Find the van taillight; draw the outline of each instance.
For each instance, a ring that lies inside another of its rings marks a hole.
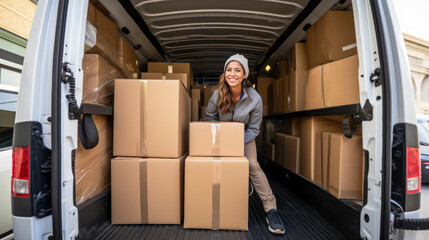
[[[407,164],[407,192],[408,194],[413,193],[417,193],[421,191],[421,172],[420,159],[419,148],[413,147],[407,147],[407,160],[406,158]]]
[[[30,175],[29,168],[29,147],[14,147],[12,155],[12,187],[11,185],[12,196],[19,197],[29,197],[29,188],[30,184],[29,173]]]

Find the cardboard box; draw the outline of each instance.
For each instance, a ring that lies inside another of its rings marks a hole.
[[[305,109],[305,94],[307,83],[307,71],[302,71],[298,70],[290,73],[290,111],[293,112],[297,111],[301,111]]]
[[[283,77],[289,73],[289,61],[287,60],[280,60],[277,65],[276,72],[276,78],[278,79],[285,78]]]
[[[180,224],[183,216],[183,197],[184,161],[187,155],[184,155],[179,158],[139,158],[119,157],[111,160],[112,176],[112,185],[111,189],[112,203],[112,224]]]
[[[78,139],[78,146],[76,150],[75,161],[75,174],[76,196],[76,202],[78,205],[99,194],[106,190],[110,187],[110,161],[112,157],[113,147],[113,120],[112,116],[94,115],[92,117],[98,132],[99,140],[97,146],[92,149],[88,150],[84,148]]]
[[[272,96],[272,93],[270,96],[268,92],[268,87],[274,80],[274,78],[262,77],[258,77],[257,80],[256,85],[256,89],[259,94],[261,97],[264,105],[268,105],[268,98]]]
[[[190,99],[183,84],[178,80],[172,80],[168,81],[160,80],[143,80],[115,79],[114,128],[114,156],[163,157],[178,158],[188,151],[188,146]]]
[[[298,137],[293,136],[284,134],[283,137],[283,147],[284,151],[283,156],[283,166],[291,171],[295,173],[299,173],[300,152],[301,142],[300,138]]]
[[[290,50],[288,54],[289,56],[289,72],[300,70],[306,71],[308,69],[307,62],[307,50],[306,43],[295,43]]]
[[[193,99],[197,99],[201,104],[203,99],[202,96],[202,89],[198,88],[192,88],[191,91],[191,98]]]
[[[244,124],[236,122],[192,122],[190,125],[190,135],[189,156],[195,156],[244,156]]]
[[[324,103],[325,107],[329,107],[359,103],[359,90],[358,55],[353,56],[323,65],[323,91]]]
[[[262,144],[262,156],[269,160],[274,161],[275,161],[275,145],[271,143],[263,141]]]
[[[276,124],[272,121],[263,121],[263,130],[261,131],[262,133],[262,138],[264,141],[272,143],[275,142],[275,135],[277,131]]]
[[[267,95],[270,97],[267,97],[267,115],[270,115],[274,113],[274,102],[273,104],[274,96],[274,80],[267,88]]]
[[[186,89],[187,87],[190,83],[188,82],[188,78],[187,74],[183,73],[162,73],[146,72],[142,72],[141,75],[141,79],[154,80],[180,80]]]
[[[305,92],[305,110],[316,109],[324,108],[325,106],[323,100],[323,89],[322,70],[322,66],[316,66],[316,67],[309,70],[308,73],[308,77],[307,84]]]
[[[201,118],[200,116],[200,121],[206,121],[206,110],[207,106],[201,106],[200,108]]]
[[[307,30],[306,35],[307,52],[308,56],[307,60],[309,68],[340,59],[357,54],[355,30],[353,16],[353,11],[329,11]]]
[[[288,118],[283,121],[282,120],[284,132],[289,135],[295,136],[298,137],[300,136],[300,129],[301,119],[299,118]]]
[[[280,97],[279,94],[280,90],[279,89],[280,85],[279,83],[279,79],[277,79],[273,81],[273,85],[272,87],[273,91],[272,100],[273,112],[274,114],[279,113],[279,107],[280,103],[279,98]]]
[[[305,177],[319,184],[319,185],[323,185],[322,180],[322,132],[342,132],[343,128],[342,124],[322,117],[308,117],[302,118],[301,125],[301,138],[300,169],[299,173]]]
[[[188,157],[185,162],[185,205],[184,228],[213,229],[248,230],[248,191],[249,169],[249,161],[244,157]]]
[[[103,58],[97,54],[85,54],[83,60],[82,64],[83,72],[82,99],[82,103],[102,104],[111,106],[114,103],[112,103],[114,88],[114,79],[119,78],[124,78],[123,73],[116,67],[110,64]]]
[[[138,77],[137,58],[136,53],[133,47],[128,44],[128,42],[121,37],[118,37],[118,49],[121,69],[126,76],[128,78],[132,78],[136,79]]]
[[[286,113],[290,111],[289,107],[290,103],[289,90],[290,85],[289,78],[289,74],[286,74],[283,78],[283,89],[282,93],[283,97],[282,102],[282,111],[280,112]]]
[[[193,85],[193,75],[190,63],[178,63],[158,62],[148,62],[147,67],[148,65],[148,72],[161,73],[186,73],[188,77],[188,80],[185,86],[188,91],[189,92],[191,88],[191,85]]]
[[[191,120],[192,122],[197,121],[199,121],[199,115],[200,103],[198,99],[192,99],[192,115]]]
[[[335,196],[340,199],[351,199],[362,200],[362,177],[363,159],[362,138],[359,136],[354,136],[350,139],[346,138],[342,133],[332,133],[330,137],[331,141],[329,151],[329,191]]]
[[[95,44],[92,48],[88,50],[88,53],[95,53],[99,54],[109,61],[113,65],[121,68],[121,65],[119,55],[117,42],[118,37],[116,24],[104,15],[96,8],[96,19],[95,27],[97,31],[96,34],[96,39]]]
[[[218,86],[204,86],[204,106],[207,106],[210,99],[214,91],[217,87]]]
[[[87,21],[93,25],[94,27],[96,24],[96,9],[94,5],[90,2],[88,4]]]

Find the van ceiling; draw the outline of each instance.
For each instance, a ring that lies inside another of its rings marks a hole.
[[[127,28],[129,33],[120,32],[135,46],[142,46],[137,51],[140,64],[153,61],[190,62],[194,74],[195,84],[216,84],[221,73],[226,59],[233,54],[238,53],[242,54],[248,58],[251,75],[271,74],[264,71],[265,64],[270,64],[274,70],[278,60],[287,59],[287,52],[294,42],[305,41],[305,30],[326,12],[331,9],[345,9],[350,5],[350,1],[321,0],[130,0],[99,0],[111,13],[110,17],[116,21],[119,29]]]

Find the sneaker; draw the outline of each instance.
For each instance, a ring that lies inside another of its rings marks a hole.
[[[266,213],[267,215],[266,220],[268,224],[268,228],[270,231],[271,232],[275,234],[284,234],[285,232],[285,228],[280,216],[277,210],[273,209],[271,209]]]

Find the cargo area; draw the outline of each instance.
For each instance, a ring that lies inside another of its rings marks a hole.
[[[206,5],[199,1],[183,1],[183,5],[146,1],[90,1],[86,26],[81,115],[79,127],[79,142],[75,158],[75,201],[79,211],[80,239],[360,239],[360,211],[366,203],[365,191],[368,157],[362,146],[362,128],[356,117],[362,114],[359,91],[359,62],[351,1],[264,1],[248,6],[240,6],[244,1],[229,3],[232,9],[216,9],[229,1]],[[277,207],[286,228],[286,234],[277,236],[269,232],[262,203],[255,191],[248,199],[246,194],[252,191],[249,185],[249,164],[243,153],[245,125],[224,123],[204,124],[206,107],[219,79],[224,61],[237,51],[249,58],[250,81],[263,100],[263,119],[256,142],[259,163],[266,174],[277,201]]]

